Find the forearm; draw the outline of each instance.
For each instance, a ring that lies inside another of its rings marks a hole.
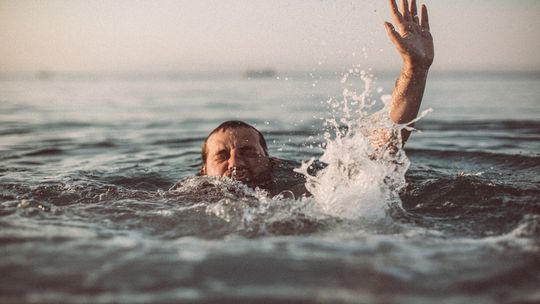
[[[392,96],[392,102],[390,112],[390,117],[392,121],[398,124],[404,124],[413,120],[417,117],[420,107],[426,84],[428,69],[427,67],[415,67],[409,64],[405,64],[402,69],[395,86]],[[410,131],[403,129],[402,132],[403,145],[410,135]],[[413,123],[407,126],[412,126],[415,124]]]

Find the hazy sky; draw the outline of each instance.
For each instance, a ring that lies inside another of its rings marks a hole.
[[[279,70],[344,69],[356,64],[384,69],[397,67],[401,62],[386,36],[382,21],[390,19],[387,0],[326,1],[322,0],[276,0],[260,1],[256,0],[132,1],[123,0],[107,1],[75,0],[56,1],[0,0],[0,71],[33,71],[42,69],[68,71],[157,71],[240,70],[248,68],[274,67]],[[540,70],[540,1],[534,0],[509,1],[505,0],[426,0],[430,14],[431,27],[436,47],[435,69],[515,69]]]

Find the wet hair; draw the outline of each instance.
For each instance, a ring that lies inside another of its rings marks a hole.
[[[245,128],[250,128],[256,131],[259,137],[259,143],[263,149],[265,156],[268,156],[268,151],[267,144],[262,133],[254,127],[246,123],[241,121],[232,120],[230,121],[226,121],[221,124],[212,131],[206,138],[203,143],[202,148],[201,154],[202,160],[202,165],[205,166],[207,158],[207,141],[213,134],[218,132],[222,130],[227,130]]]

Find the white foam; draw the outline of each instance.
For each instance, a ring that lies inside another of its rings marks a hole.
[[[383,218],[389,205],[400,206],[398,192],[405,184],[405,173],[410,164],[401,146],[400,131],[404,127],[391,122],[388,114],[391,101],[391,96],[381,96],[380,100],[375,100],[370,97],[373,86],[373,76],[362,70],[352,69],[340,79],[343,87],[341,99],[333,98],[328,102],[332,111],[330,117],[326,119],[326,124],[332,127],[331,131],[325,134],[324,154],[318,160],[328,165],[314,176],[308,174],[308,168],[315,159],[304,163],[296,171],[305,175],[307,179],[306,187],[313,197],[315,208],[322,213],[343,218],[354,218],[363,217],[372,219]],[[357,91],[349,82],[354,81],[355,77],[363,84],[363,89]],[[374,112],[373,107],[382,102],[383,108]]]

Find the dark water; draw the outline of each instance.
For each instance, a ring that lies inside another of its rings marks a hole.
[[[272,155],[297,162],[322,155],[323,118],[330,116],[326,101],[343,93],[339,75],[316,76],[300,74],[280,75],[280,79],[247,80],[235,75],[60,75],[44,81],[25,76],[3,76],[0,84],[0,303],[108,303],[249,302],[388,303],[535,303],[540,301],[540,102],[540,77],[533,73],[440,73],[431,75],[423,105],[435,110],[416,125],[424,132],[411,135],[405,151],[412,165],[406,175],[407,185],[400,191],[401,207],[380,202],[387,216],[341,216],[310,211],[310,199],[271,198],[233,182],[193,177],[200,166],[200,145],[205,135],[222,120],[243,119],[258,126],[265,134]],[[385,90],[371,93],[374,100],[391,90],[392,76],[382,74],[375,83]],[[179,188],[170,189],[178,180],[184,180]]]

